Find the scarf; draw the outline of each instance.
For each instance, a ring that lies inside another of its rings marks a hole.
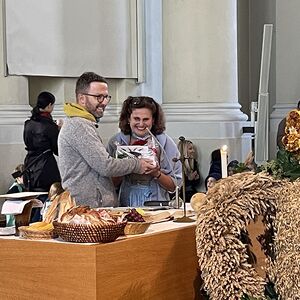
[[[48,112],[42,112],[41,111],[40,116],[45,117],[51,119],[52,119],[52,117],[50,113]]]
[[[132,131],[131,137],[135,139],[135,141],[131,144],[134,145],[140,145],[142,146],[147,144],[148,143],[148,139],[152,136],[149,134],[148,134],[142,137],[138,136],[134,133]]]
[[[65,103],[64,107],[64,111],[67,116],[70,117],[80,117],[94,122],[98,122],[98,120],[82,106],[76,103]]]

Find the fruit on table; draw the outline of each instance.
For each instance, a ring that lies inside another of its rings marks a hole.
[[[140,215],[144,216],[145,215],[145,211],[141,208],[136,208],[136,210]]]
[[[127,220],[129,222],[145,222],[144,218],[142,216],[137,210],[138,209],[133,208],[129,211],[130,212],[125,215],[124,220]]]

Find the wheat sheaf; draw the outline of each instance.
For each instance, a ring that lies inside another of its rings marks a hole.
[[[258,274],[252,264],[248,262],[247,246],[240,239],[242,231],[246,231],[250,221],[255,219],[258,216],[275,215],[275,211],[281,195],[283,188],[292,183],[281,180],[276,180],[265,173],[257,173],[247,172],[245,173],[239,173],[222,180],[213,187],[206,196],[201,205],[198,211],[196,234],[196,242],[198,259],[205,290],[209,296],[209,300],[240,300],[244,294],[259,299],[265,299],[264,293],[265,283],[265,279]],[[269,271],[273,272],[276,267],[273,260],[269,265]]]

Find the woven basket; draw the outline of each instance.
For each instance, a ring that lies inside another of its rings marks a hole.
[[[31,239],[51,239],[56,237],[55,233],[53,229],[49,230],[31,230],[29,226],[22,226],[18,228],[19,232],[19,236],[22,238]]]
[[[101,242],[103,243],[112,242],[116,240],[119,236],[124,235],[124,228],[126,224],[125,222],[114,224],[105,225],[101,224],[97,225],[98,224],[73,224],[54,222],[53,221],[54,229],[58,236],[64,240],[69,242],[84,243],[97,243]]]
[[[132,235],[141,234],[145,232],[149,227],[151,223],[149,222],[127,222],[127,223],[124,230],[125,235]]]

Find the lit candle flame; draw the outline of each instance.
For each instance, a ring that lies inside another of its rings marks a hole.
[[[227,145],[223,145],[221,148],[220,153],[221,151],[221,166],[222,178],[226,178],[228,176],[227,171],[227,152],[228,148]]]
[[[221,151],[227,152],[228,148],[228,146],[227,145],[223,145],[221,148]]]

